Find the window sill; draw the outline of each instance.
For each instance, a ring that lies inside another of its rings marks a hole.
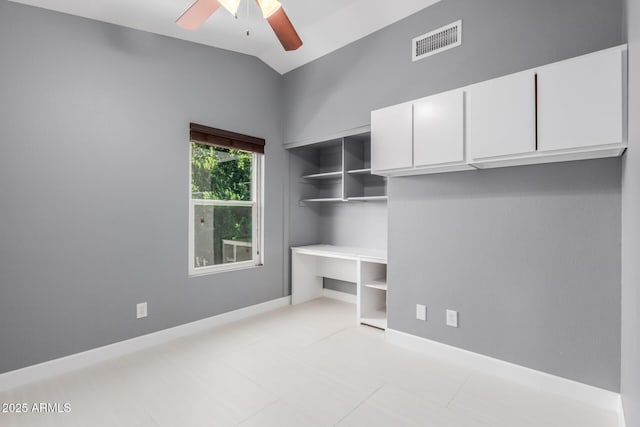
[[[262,267],[264,265],[261,263],[256,264],[254,261],[249,261],[245,262],[229,264],[223,264],[195,269],[190,269],[188,276],[189,278],[193,277],[197,277],[221,273],[236,271],[245,270]]]

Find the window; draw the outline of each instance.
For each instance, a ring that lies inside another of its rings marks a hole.
[[[197,275],[261,265],[262,203],[262,166],[264,147],[264,140],[194,124],[191,124],[191,139],[190,156],[191,162],[189,232],[189,275]]]

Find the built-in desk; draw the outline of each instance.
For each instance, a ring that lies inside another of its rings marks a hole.
[[[356,283],[357,295],[357,317],[361,323],[384,329],[386,328],[386,302],[387,292],[386,269],[387,259],[384,251],[350,247],[327,245],[313,245],[307,246],[292,247],[292,304],[297,304],[323,296],[323,277]]]

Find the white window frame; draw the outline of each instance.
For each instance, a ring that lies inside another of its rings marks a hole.
[[[264,201],[263,194],[264,170],[264,154],[252,152],[252,201],[234,201],[212,200],[192,199],[192,143],[206,145],[193,140],[189,145],[189,183],[188,187],[189,197],[189,230],[188,267],[189,277],[199,276],[258,267],[263,265],[263,239],[264,235],[263,226]],[[223,206],[252,206],[252,260],[231,263],[196,267],[194,262],[195,250],[195,229],[194,214],[196,205]]]

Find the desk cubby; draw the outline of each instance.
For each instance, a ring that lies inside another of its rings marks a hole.
[[[375,327],[382,329],[386,329],[387,325],[387,312],[386,308],[387,304],[387,267],[386,262],[382,262],[370,260],[360,260],[360,280],[358,284],[358,317],[360,323]]]
[[[387,266],[386,254],[382,251],[329,245],[312,245],[291,248],[292,252],[292,304],[298,304],[323,296],[323,278],[330,278],[355,283],[357,288],[356,318],[359,323],[386,330],[387,324],[386,308],[387,296],[387,282],[386,278]]]

